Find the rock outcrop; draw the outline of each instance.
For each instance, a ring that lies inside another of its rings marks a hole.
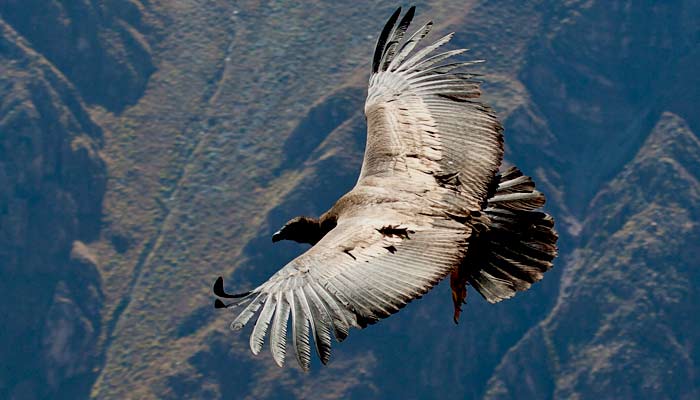
[[[138,100],[142,95],[149,77],[154,70],[150,45],[143,32],[154,34],[145,20],[145,6],[138,0],[114,1],[70,0],[7,0],[0,3],[0,16],[23,36],[33,48],[59,69],[80,92],[85,101],[101,105],[110,110],[119,111]]]
[[[0,334],[0,398],[46,398],[65,394],[86,395],[92,379],[80,379],[94,373],[96,350],[95,345],[100,327],[101,287],[95,258],[79,240],[94,241],[100,229],[102,204],[107,174],[105,164],[99,153],[103,132],[91,119],[75,88],[46,58],[32,50],[28,42],[5,21],[0,19],[0,132],[0,291],[6,300],[0,303],[3,325]]]
[[[697,398],[700,388],[697,368],[700,358],[697,344],[700,340],[700,323],[694,316],[700,314],[700,300],[695,285],[700,278],[698,263],[700,235],[700,209],[700,142],[682,118],[670,113],[664,113],[634,159],[600,193],[589,206],[589,217],[583,222],[585,242],[571,257],[563,276],[560,295],[552,312],[526,335],[503,359],[490,382],[486,397],[496,399],[535,398],[627,398],[686,399]]]

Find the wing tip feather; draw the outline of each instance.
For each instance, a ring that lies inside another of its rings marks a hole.
[[[387,21],[381,32],[376,44],[375,49],[374,56],[373,54],[372,72],[375,73],[379,72],[379,69],[383,55],[386,44],[390,34],[393,29],[400,14],[402,10],[402,7],[398,7]]]

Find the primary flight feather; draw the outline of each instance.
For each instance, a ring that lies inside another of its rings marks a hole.
[[[249,343],[253,354],[259,354],[268,335],[273,359],[282,367],[286,359],[288,323],[291,328],[291,340],[297,360],[304,371],[310,367],[312,342],[322,363],[329,362],[332,336],[342,342],[351,327],[362,328],[394,313],[416,298],[420,297],[449,275],[456,323],[466,296],[466,285],[472,285],[487,301],[494,303],[510,297],[542,278],[556,255],[557,236],[551,216],[536,210],[544,205],[544,195],[537,191],[532,180],[513,167],[499,173],[503,155],[502,126],[490,108],[478,101],[480,87],[471,74],[462,71],[474,62],[453,61],[453,57],[466,50],[437,51],[452,38],[452,33],[419,50],[415,50],[432,28],[431,21],[406,36],[416,8],[411,7],[400,20],[401,8],[392,15],[379,36],[374,53],[365,110],[367,121],[367,142],[361,171],[356,185],[319,218],[296,217],[273,235],[273,241],[288,240],[312,244],[311,248],[278,271],[270,279],[247,294],[229,295],[224,291],[221,277],[215,282],[214,291],[218,297],[238,299],[228,305],[217,299],[217,308],[241,306],[231,328],[238,329],[255,320]]]

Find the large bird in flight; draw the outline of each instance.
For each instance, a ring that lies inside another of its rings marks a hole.
[[[532,180],[513,167],[499,173],[503,155],[502,126],[490,108],[478,101],[479,89],[473,74],[462,71],[474,62],[453,61],[464,49],[435,52],[452,38],[452,33],[417,51],[416,47],[432,28],[429,21],[409,36],[405,35],[415,13],[412,6],[400,20],[400,8],[389,18],[376,43],[364,112],[367,120],[367,142],[360,175],[356,185],[319,218],[296,217],[273,235],[273,241],[286,240],[312,244],[311,248],[278,271],[270,279],[248,293],[233,295],[225,293],[221,277],[213,285],[216,296],[237,299],[228,305],[217,299],[216,307],[242,307],[230,327],[240,330],[257,315],[250,339],[251,352],[259,354],[268,333],[273,360],[280,366],[284,365],[287,346],[287,326],[291,315],[291,337],[297,360],[304,371],[309,368],[311,356],[311,336],[321,362],[329,362],[332,334],[339,343],[347,336],[351,327],[363,328],[393,314],[413,300],[419,298],[449,275],[456,323],[466,296],[466,285],[470,285],[490,303],[497,303],[527,289],[550,269],[557,252],[553,218],[537,209],[544,205],[544,195],[536,190]]]

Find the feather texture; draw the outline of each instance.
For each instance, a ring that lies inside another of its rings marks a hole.
[[[509,169],[497,177],[497,187],[493,196],[489,198],[484,214],[490,227],[488,231],[474,238],[474,245],[462,267],[467,281],[488,301],[494,303],[514,296],[516,292],[529,289],[532,284],[542,279],[545,272],[552,268],[552,261],[557,255],[556,243],[558,236],[554,229],[553,219],[547,214],[534,210],[544,204],[544,196],[536,190],[531,178],[524,175],[515,167]]]
[[[280,291],[275,293],[276,299],[276,305],[270,338],[270,347],[273,358],[277,365],[281,367],[284,365],[286,352],[286,339],[287,325],[290,309],[289,305],[284,297],[284,292]]]
[[[250,338],[250,347],[253,354],[257,355],[261,350],[264,342],[264,338],[266,334],[275,309],[275,301],[274,297],[270,295],[267,299],[259,316],[256,323]]]
[[[481,94],[474,74],[459,70],[479,61],[454,61],[454,57],[467,51],[459,48],[434,54],[453,37],[451,33],[416,51],[430,31],[433,22],[428,22],[407,36],[416,9],[412,6],[400,20],[401,8],[390,17],[377,39],[365,108],[368,125],[367,142],[361,172],[355,187],[336,202],[326,215],[333,217],[334,227],[313,246],[243,298],[247,303],[230,326],[239,330],[258,314],[250,339],[251,351],[258,355],[269,332],[271,353],[276,364],[282,366],[285,361],[288,323],[291,315],[291,338],[297,360],[303,370],[308,370],[311,360],[311,336],[320,359],[325,365],[331,357],[331,331],[339,343],[348,336],[350,327],[363,328],[391,315],[426,293],[455,269],[464,267],[470,244],[479,243],[471,238],[475,227],[488,225],[491,232],[501,232],[483,245],[490,252],[478,254],[479,268],[467,270],[468,281],[489,301],[498,301],[526,288],[551,267],[554,251],[551,217],[535,211],[544,201],[544,196],[535,190],[532,180],[513,170],[507,171],[493,184],[503,156],[502,127],[491,109],[475,100]]]

